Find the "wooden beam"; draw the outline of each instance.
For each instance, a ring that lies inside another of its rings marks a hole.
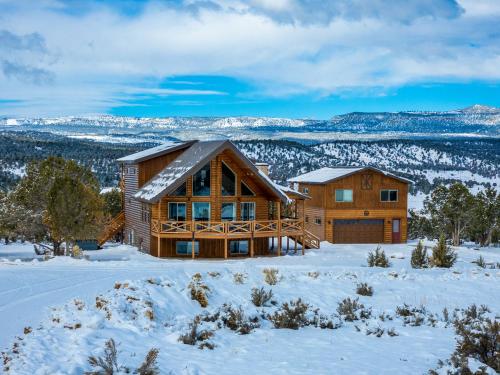
[[[196,258],[195,257],[195,240],[194,235],[193,233],[192,240],[192,252],[191,250],[192,255],[192,259]]]
[[[224,239],[224,258],[227,259],[228,257],[228,241],[226,236]]]
[[[278,256],[282,255],[281,254],[282,243],[281,230],[281,201],[278,201],[277,204],[277,208],[278,232]]]
[[[250,240],[250,257],[254,257],[254,240],[253,235]]]
[[[303,234],[302,239],[302,255],[305,255],[305,237]]]
[[[157,242],[157,257],[160,257],[161,253],[161,239],[160,235],[161,231],[161,198],[158,203],[158,223]]]
[[[297,251],[297,242],[298,238],[296,235],[294,238],[294,252],[296,255]]]

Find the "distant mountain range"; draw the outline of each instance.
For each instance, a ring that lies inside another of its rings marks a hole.
[[[304,141],[323,141],[341,139],[379,139],[455,137],[500,137],[500,108],[477,105],[463,109],[450,111],[356,112],[335,116],[329,120],[297,119],[260,117],[186,117],[142,118],[105,115],[77,117],[35,118],[0,118],[0,129],[46,131],[81,138],[93,138],[99,140],[115,142],[132,142],[167,139],[215,139],[220,138],[243,139],[284,139]]]

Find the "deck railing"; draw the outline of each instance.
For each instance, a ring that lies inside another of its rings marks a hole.
[[[264,220],[242,221],[166,221],[152,220],[151,225],[151,231],[156,234],[169,234],[173,236],[176,234],[188,234],[225,235],[229,236],[234,235],[243,235],[248,234],[249,236],[253,234],[263,236],[267,234],[271,236],[283,235],[302,234],[304,230],[304,221],[301,219],[283,219],[281,220]]]

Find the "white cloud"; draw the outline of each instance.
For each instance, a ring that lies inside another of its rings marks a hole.
[[[326,9],[316,1],[282,0],[277,1],[257,0],[250,2],[219,0],[215,3],[191,1],[188,8],[180,6],[169,7],[159,2],[151,2],[137,15],[125,14],[104,5],[96,5],[79,14],[69,13],[66,4],[52,0],[24,6],[22,2],[0,0],[0,8],[9,6],[8,17],[0,11],[0,29],[21,40],[44,48],[2,51],[4,60],[25,68],[25,73],[48,72],[50,85],[45,85],[43,80],[36,85],[19,75],[0,74],[0,99],[21,100],[11,111],[17,113],[75,113],[104,111],[129,99],[131,95],[142,92],[152,95],[183,95],[173,89],[159,89],[155,82],[177,75],[223,75],[247,80],[258,88],[252,95],[271,95],[278,96],[308,93],[324,95],[357,89],[368,91],[375,87],[394,87],[417,82],[478,80],[499,81],[500,38],[497,22],[498,9],[494,1],[482,0],[478,4],[471,0],[451,1],[408,1],[392,7],[387,1],[363,2],[336,1],[336,6]],[[183,91],[189,95],[223,95],[217,88],[213,90],[197,90]]]

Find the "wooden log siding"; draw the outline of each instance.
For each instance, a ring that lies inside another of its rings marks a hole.
[[[134,194],[138,191],[138,187],[139,165],[135,164],[128,164],[124,166],[124,173],[123,177],[124,185],[124,196],[125,206],[124,204],[125,218],[124,238],[125,243],[138,247],[142,251],[149,252],[151,240],[150,229],[150,224],[143,221],[142,218],[142,204],[133,198]],[[130,234],[133,230],[134,234],[134,239],[133,243],[129,243]]]

